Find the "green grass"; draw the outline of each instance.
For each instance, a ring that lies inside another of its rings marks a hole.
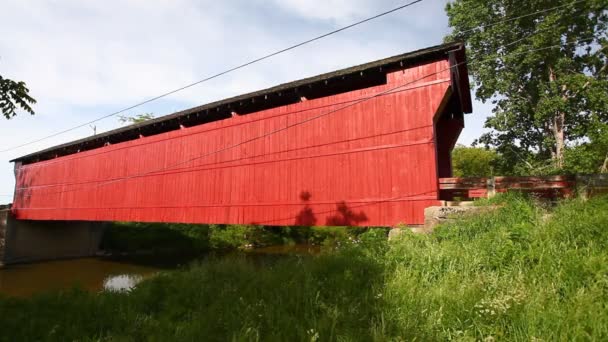
[[[503,197],[500,209],[444,225],[431,235],[404,234],[399,241],[385,242],[383,231],[371,231],[360,235],[360,241],[343,247],[337,252],[312,258],[288,257],[263,265],[241,258],[210,260],[194,265],[185,270],[165,273],[142,283],[130,293],[108,293],[92,294],[81,291],[48,294],[27,299],[0,299],[0,340],[113,340],[124,341],[147,340],[323,341],[452,340],[522,340],[607,340],[608,333],[608,198],[598,198],[585,202],[574,200],[547,211],[520,197]]]

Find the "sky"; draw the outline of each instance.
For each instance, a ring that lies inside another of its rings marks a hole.
[[[27,142],[89,121],[267,54],[408,2],[403,0],[253,0],[200,1],[180,0],[135,0],[113,1],[52,0],[42,1],[3,0],[0,15],[0,73],[3,77],[25,81],[37,103],[33,107],[37,114],[20,113],[11,120],[0,119],[0,150]],[[160,116],[217,100],[295,80],[439,44],[450,30],[444,8],[447,0],[424,0],[418,4],[277,56],[124,113],[130,115],[149,113]],[[87,126],[41,142],[0,154],[0,204],[11,202],[14,187],[13,158],[66,142],[92,135],[94,128]],[[465,127],[459,139],[460,144],[468,145],[483,132],[483,124],[492,107],[474,100],[472,114],[465,116]],[[115,116],[93,124],[98,133],[122,126]]]

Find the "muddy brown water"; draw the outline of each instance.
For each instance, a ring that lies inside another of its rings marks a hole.
[[[107,257],[85,258],[44,262],[18,265],[10,265],[0,270],[0,295],[26,297],[36,294],[59,290],[66,290],[77,287],[93,292],[106,291],[119,291],[131,289],[142,280],[153,276],[159,272],[184,267],[194,261],[205,259],[208,255],[194,257],[190,256],[156,257],[152,256],[132,258],[113,258]],[[275,259],[284,256],[307,256],[319,254],[321,250],[320,246],[306,245],[283,245],[258,248],[243,251],[220,254],[219,257],[237,255],[258,260],[263,259]],[[214,259],[218,258],[218,254],[214,254]]]

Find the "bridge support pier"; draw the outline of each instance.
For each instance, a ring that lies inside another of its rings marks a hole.
[[[9,209],[0,209],[0,266],[11,264],[67,258],[93,256],[98,252],[104,229],[107,223],[84,221],[44,221],[16,220]]]

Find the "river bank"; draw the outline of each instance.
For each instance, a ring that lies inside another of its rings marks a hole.
[[[221,225],[146,223],[138,223],[114,222],[104,233],[101,247],[107,255],[161,254],[172,255],[178,254],[197,255],[220,251],[256,249],[272,246],[297,245],[334,246],[358,240],[360,235],[372,229],[388,233],[387,228],[335,227],[291,227],[248,225]]]
[[[177,270],[208,258],[218,259],[237,256],[253,260],[259,263],[266,263],[278,258],[297,255],[308,256],[319,254],[322,249],[328,250],[335,246],[357,240],[359,235],[368,230],[363,228],[335,227],[274,227],[239,225],[216,225],[137,223],[116,222],[108,225],[102,240],[102,249],[96,257],[10,265],[0,269],[0,295],[25,297],[51,291],[67,290],[77,287],[92,292],[128,290],[144,279],[149,278],[163,271]]]
[[[264,267],[245,257],[208,258],[179,270],[164,272],[143,281],[129,292],[91,292],[75,290],[37,295],[26,299],[0,298],[0,340],[275,340],[279,341],[362,340],[606,340],[608,334],[608,197],[586,201],[569,201],[551,209],[535,206],[530,200],[502,197],[500,209],[448,223],[429,235],[402,234],[399,240],[387,242],[384,233],[374,230],[361,234],[356,242],[343,244],[333,252],[305,258],[295,257],[280,258]]]
[[[77,288],[94,293],[105,291],[126,291],[131,289],[144,279],[148,279],[162,272],[172,271],[186,268],[191,264],[209,258],[216,260],[226,257],[230,258],[239,257],[254,260],[258,263],[269,263],[278,258],[293,256],[303,257],[317,255],[328,248],[318,245],[280,245],[239,250],[208,251],[202,254],[186,254],[180,253],[155,255],[146,250],[140,253],[124,254],[107,254],[97,257],[60,260],[6,266],[0,270],[0,296],[28,298],[34,295],[60,291],[66,291]]]

